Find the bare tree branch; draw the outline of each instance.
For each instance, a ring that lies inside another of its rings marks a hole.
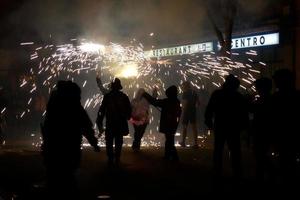
[[[226,54],[226,52],[231,52],[231,46],[232,34],[233,30],[234,20],[236,16],[237,10],[237,1],[235,0],[230,0],[223,2],[225,3],[226,13],[224,17],[225,21],[224,22],[225,26],[224,29],[224,36],[222,32],[218,27],[207,5],[206,8],[208,17],[212,24],[217,37],[220,45],[221,47],[220,51],[222,54]]]

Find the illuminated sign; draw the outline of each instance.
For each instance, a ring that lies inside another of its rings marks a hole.
[[[275,45],[279,44],[279,33],[271,33],[273,34],[268,34],[260,35],[245,37],[237,38],[233,38],[232,41],[231,46],[232,44],[232,49],[239,49],[243,48],[267,46]]]
[[[202,43],[189,45],[179,46],[167,48],[157,49],[152,50],[148,51],[145,52],[145,55],[149,57],[160,57],[175,56],[189,54],[214,51],[213,50],[213,43],[211,42],[205,42],[207,43]]]
[[[144,52],[146,57],[158,57],[177,56],[181,55],[198,53],[205,52],[209,52],[214,51],[213,44],[213,42],[208,42],[204,43],[194,44],[189,45],[179,46],[167,48],[155,49],[148,51]],[[231,44],[233,49],[252,48],[265,46],[278,45],[279,43],[279,33],[269,33],[271,34],[266,34],[250,36],[237,38],[233,38]],[[217,45],[220,50],[220,46],[218,42]]]

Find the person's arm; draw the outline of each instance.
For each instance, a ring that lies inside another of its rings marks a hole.
[[[83,135],[88,141],[97,153],[100,149],[98,145],[98,141],[94,134],[95,134],[93,127],[93,125],[86,111],[82,108],[82,115],[83,131]]]
[[[106,97],[105,95],[102,101],[101,105],[97,114],[96,124],[97,124],[99,131],[101,134],[104,131],[103,126],[103,120],[105,115],[106,109]]]
[[[154,106],[158,107],[162,107],[163,103],[163,101],[155,98],[151,96],[151,95],[146,92],[143,94],[143,96],[148,102]]]
[[[156,86],[154,86],[152,93],[152,97],[156,99],[158,96],[158,90]]]
[[[108,94],[110,90],[104,87],[102,81],[99,74],[98,76],[97,74],[96,79],[97,85],[103,95],[107,94],[107,92]]]

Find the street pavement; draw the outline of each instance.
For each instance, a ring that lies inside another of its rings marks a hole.
[[[123,150],[120,167],[112,167],[107,164],[105,150],[103,147],[98,154],[88,147],[83,149],[81,166],[76,175],[80,191],[81,199],[191,199],[199,199],[222,195],[228,196],[244,194],[248,197],[259,193],[256,185],[254,181],[254,163],[252,155],[249,150],[244,150],[243,153],[244,178],[238,187],[231,181],[231,173],[228,153],[225,153],[224,160],[224,186],[220,189],[216,190],[212,177],[212,149],[208,148],[201,148],[197,149],[189,148],[178,148],[180,158],[179,162],[167,161],[163,160],[163,149],[154,147],[143,148],[140,152],[136,153],[127,147]],[[25,147],[7,146],[0,149],[0,199],[44,199],[45,195],[45,170],[40,153],[38,148],[32,147]],[[269,183],[263,190],[266,195],[273,194],[277,186]]]

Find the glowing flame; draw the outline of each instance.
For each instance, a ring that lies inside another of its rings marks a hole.
[[[79,47],[81,51],[86,52],[94,53],[99,52],[104,52],[105,50],[105,46],[100,44],[90,43],[82,43]]]
[[[116,76],[118,77],[122,77],[126,78],[135,77],[138,75],[138,67],[137,63],[131,62],[133,63],[128,63],[124,65],[121,69],[120,73]]]

